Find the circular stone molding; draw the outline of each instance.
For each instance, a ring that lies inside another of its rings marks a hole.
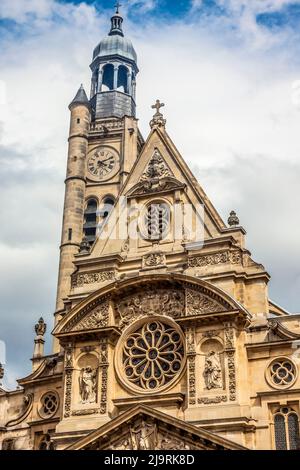
[[[297,378],[298,373],[297,368],[293,361],[289,358],[285,357],[280,357],[272,360],[269,364],[266,370],[265,375],[268,384],[274,388],[279,389],[286,389],[291,387],[295,382]]]
[[[59,398],[56,392],[52,391],[48,392],[41,397],[38,412],[41,417],[45,419],[54,416],[58,408],[59,404]]]
[[[152,393],[163,390],[173,385],[179,380],[184,368],[186,360],[185,345],[185,339],[180,327],[169,318],[158,316],[144,318],[137,321],[125,330],[117,345],[115,357],[115,366],[118,377],[125,387],[137,393]]]

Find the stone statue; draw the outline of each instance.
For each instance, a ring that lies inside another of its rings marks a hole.
[[[81,399],[81,403],[85,404],[88,403],[94,403],[96,400],[96,370],[94,370],[89,366],[81,369],[79,380],[79,388]]]
[[[43,319],[41,316],[38,322],[35,326],[35,331],[37,336],[44,336],[46,331],[46,324]]]
[[[130,429],[132,438],[133,446],[133,450],[155,450],[157,442],[157,438],[156,425],[154,424],[150,424],[143,422],[141,425],[134,429],[132,428]]]
[[[222,380],[221,371],[222,373],[220,358],[218,353],[214,351],[210,351],[205,357],[204,376],[206,387],[209,390],[215,388],[222,388]]]

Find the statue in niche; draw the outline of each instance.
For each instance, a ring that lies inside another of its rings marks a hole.
[[[96,400],[96,370],[93,370],[89,365],[88,367],[82,368],[80,372],[79,381],[79,390],[82,404],[90,403],[94,403]]]
[[[204,376],[206,387],[208,390],[216,388],[222,388],[222,372],[220,358],[219,353],[212,350],[205,356]]]

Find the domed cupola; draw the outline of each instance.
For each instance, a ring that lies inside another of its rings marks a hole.
[[[91,65],[92,74],[91,95],[91,103],[94,119],[100,118],[115,117],[123,118],[125,115],[135,117],[136,104],[135,103],[135,94],[136,76],[138,72],[137,61],[137,56],[131,41],[125,37],[122,28],[123,19],[117,6],[117,10],[111,19],[111,29],[109,33],[95,48],[93,54],[93,61]]]

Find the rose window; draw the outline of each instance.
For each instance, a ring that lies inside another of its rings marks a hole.
[[[289,359],[285,358],[279,358],[272,362],[269,367],[268,373],[268,377],[270,384],[280,387],[288,387],[292,385],[296,379],[297,372],[294,364]]]
[[[122,357],[122,369],[127,381],[134,386],[149,392],[161,387],[165,386],[178,377],[183,368],[185,359],[183,336],[176,324],[172,325],[164,321],[153,320],[144,324],[143,326],[127,335],[123,344]]]

